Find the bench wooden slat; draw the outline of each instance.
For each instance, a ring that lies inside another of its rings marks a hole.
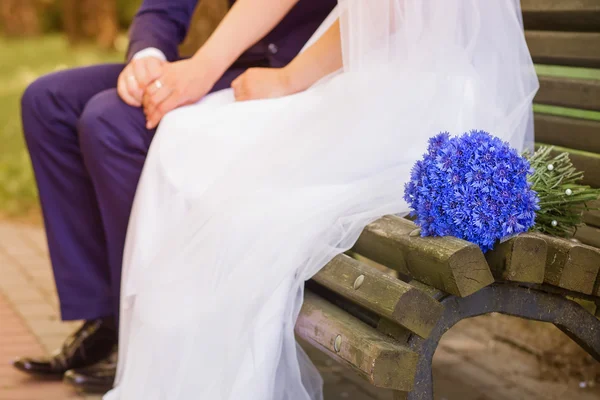
[[[590,246],[561,238],[553,237],[546,235],[538,235],[546,241],[548,249],[544,282],[548,284],[576,292],[590,295],[594,293],[596,280],[600,269],[600,250]]]
[[[597,210],[591,210],[584,213],[584,217],[583,219],[586,224],[589,225],[600,228],[600,200],[588,203],[588,207]]]
[[[428,337],[443,312],[443,306],[434,299],[422,291],[400,280],[387,275],[346,255],[339,255],[324,267],[313,279],[320,284],[350,300],[382,316],[391,320],[424,338]]]
[[[540,88],[534,100],[537,103],[565,107],[596,111],[600,111],[600,80],[574,79],[546,76],[539,76]]]
[[[407,344],[412,336],[419,336],[408,329],[389,319],[383,317],[355,303],[351,302],[339,294],[328,289],[320,285],[313,280],[309,280],[305,286],[306,289],[324,299],[368,325],[382,333],[393,338],[401,344]],[[411,285],[426,292],[422,287],[429,287],[425,285],[420,286],[412,283],[418,281],[411,281]]]
[[[486,258],[491,269],[496,279],[509,281],[533,283],[544,283],[545,270],[548,247],[546,241],[538,236],[525,233],[504,242],[496,245],[494,249],[486,253]]]
[[[393,321],[389,319],[382,317],[371,311],[346,299],[339,294],[324,287],[312,280],[307,282],[305,288],[321,298],[326,300],[376,330],[394,339],[402,345],[408,344],[410,338],[417,335],[413,332]],[[419,289],[423,290],[421,286],[412,284],[418,281],[413,281],[409,283]]]
[[[350,315],[327,301],[312,293],[306,292],[303,306],[295,327],[296,334],[309,343],[318,348],[339,362],[350,367],[375,386],[394,390],[409,391],[413,389],[418,357],[416,353]]]
[[[525,35],[534,62],[542,64],[588,67],[600,67],[600,33],[578,32],[527,31],[526,30]]]
[[[570,158],[574,166],[579,170],[584,171],[584,176],[582,183],[596,188],[600,188],[600,154],[591,153],[577,150],[565,149],[556,149],[563,151],[567,150],[570,154]]]
[[[553,12],[557,13],[578,12],[600,12],[600,2],[596,0],[521,0],[521,7],[523,14],[535,12]]]
[[[535,113],[534,117],[536,141],[549,144],[573,149],[584,150],[589,152],[600,153],[600,121],[587,120],[583,119],[565,117],[539,113]]]
[[[600,31],[600,3],[596,0],[572,0],[568,1],[556,0],[521,0],[521,5],[526,29],[553,30],[590,31]]]
[[[452,237],[423,237],[410,235],[417,227],[413,222],[396,216],[387,216],[371,224],[365,229],[354,247],[356,252],[378,263],[393,269],[404,275],[420,281],[443,291],[462,297],[467,296],[494,282],[494,279],[484,256],[479,247],[472,243]]]
[[[600,228],[595,227],[588,225],[579,226],[574,237],[579,240],[583,243],[600,249]]]

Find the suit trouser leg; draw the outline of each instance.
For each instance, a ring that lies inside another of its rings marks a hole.
[[[59,72],[39,78],[25,92],[22,102],[23,126],[38,185],[51,257],[63,320],[91,319],[118,314],[122,260],[128,221],[136,188],[154,132],[145,129],[145,118],[141,109],[128,106],[119,98],[115,88],[117,79],[124,65],[101,65]],[[231,68],[216,84],[212,91],[227,88],[233,79],[243,72],[245,68]]]
[[[120,255],[122,251],[129,210],[143,161],[153,133],[145,129],[141,110],[127,106],[117,98],[114,88],[123,65],[102,65],[59,72],[42,77],[29,86],[22,99],[23,127],[38,185],[49,247],[63,319],[91,319],[114,315],[118,301],[120,270]],[[123,166],[128,151],[135,162],[135,166]],[[138,137],[136,142],[115,142],[115,138]],[[108,166],[114,164],[115,155],[121,152],[120,163],[114,168]],[[129,174],[120,174],[119,168],[126,170]]]
[[[118,317],[123,253],[128,223],[137,186],[155,130],[149,130],[145,128],[146,119],[141,109],[126,105],[118,96],[116,89],[109,89],[98,94],[89,101],[79,121],[78,128],[80,146],[85,166],[93,183],[105,233],[111,296],[114,313]]]
[[[128,106],[119,98],[116,89],[109,89],[98,94],[89,100],[79,121],[78,128],[80,148],[86,168],[93,183],[105,232],[110,284],[114,310],[114,314],[118,316],[119,308],[122,265],[127,228],[136,190],[151,142],[156,131],[145,129],[146,119],[141,109]],[[215,84],[211,91],[220,90],[230,86],[231,81],[244,71],[233,67]]]

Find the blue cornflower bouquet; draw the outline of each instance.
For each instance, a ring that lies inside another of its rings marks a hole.
[[[430,139],[427,153],[413,168],[410,181],[405,186],[405,199],[413,210],[411,214],[416,217],[416,223],[421,227],[421,236],[453,236],[470,241],[478,245],[485,252],[493,247],[496,242],[505,238],[528,230],[534,225],[536,212],[539,208],[537,194],[531,188],[528,178],[532,171],[529,162],[507,143],[483,131],[472,131],[458,137],[452,137],[444,132]]]

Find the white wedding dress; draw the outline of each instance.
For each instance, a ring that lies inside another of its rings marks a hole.
[[[124,261],[121,316],[120,354],[116,387],[105,396],[105,400],[313,400],[322,398],[320,376],[295,343],[293,328],[302,303],[304,283],[333,257],[351,247],[366,224],[386,214],[408,212],[402,193],[412,166],[426,150],[428,138],[444,130],[457,134],[473,129],[488,130],[521,150],[532,143],[531,103],[538,86],[523,34],[518,0],[343,0],[317,33],[315,39],[339,16],[342,27],[344,70],[300,94],[284,98],[236,103],[230,90],[215,93],[196,104],[173,111],[162,121],[149,153],[138,189],[129,228]]]

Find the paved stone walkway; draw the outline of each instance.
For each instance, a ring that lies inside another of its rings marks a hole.
[[[75,399],[80,397],[61,384],[50,380],[34,380],[17,371],[9,364],[9,360],[20,354],[42,354],[45,350],[38,339],[31,331],[21,316],[5,296],[0,294],[0,395],[0,399],[5,400],[65,399]]]
[[[71,333],[79,326],[78,322],[60,322],[55,288],[43,229],[33,226],[0,221],[0,400],[64,400],[73,399],[100,400],[99,396],[86,396],[78,394],[58,381],[32,379],[14,369],[9,363],[17,356],[30,354],[34,355],[52,351],[59,347],[67,335]],[[311,356],[321,371],[326,382],[325,395],[327,400],[369,400],[390,398],[388,394],[369,387],[318,351],[311,351]]]
[[[48,258],[44,235],[42,229],[26,226],[0,223],[0,400],[79,399],[86,398],[77,394],[59,382],[48,380],[36,380],[18,372],[10,364],[11,360],[20,355],[30,354],[34,355],[52,351],[60,345],[68,333],[72,332],[78,323],[62,323],[58,317],[56,294]],[[99,397],[88,396],[90,400]]]

